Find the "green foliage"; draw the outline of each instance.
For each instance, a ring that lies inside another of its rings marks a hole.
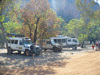
[[[80,34],[78,37],[79,42],[81,43],[85,40],[84,39],[87,39],[88,35],[86,34]],[[85,38],[83,38],[83,37],[84,37]]]
[[[99,15],[100,17],[100,11],[99,10],[95,11],[93,8],[93,7],[95,4],[94,0],[88,1],[90,0],[76,0],[75,3],[75,4],[77,8],[80,12],[81,14],[81,18],[80,18],[83,22],[83,24],[79,24],[82,26],[78,28],[82,29],[80,30],[80,34],[78,34],[78,39],[81,41],[95,39],[95,38],[100,39],[96,37],[98,36],[97,35],[100,36],[100,35],[98,35],[98,27],[100,27],[99,24],[100,24],[99,19],[100,21]],[[75,29],[75,27],[72,28]]]
[[[99,39],[100,37],[99,32],[100,34],[100,25],[97,24],[100,23],[96,21],[95,23],[95,20],[90,20],[84,30],[84,20],[83,20],[81,16],[81,19],[72,19],[68,24],[64,24],[64,29],[63,27],[64,31],[63,29],[63,35],[68,35],[66,36],[74,37],[78,38],[78,39],[80,43],[85,40],[91,40],[96,38]],[[83,32],[84,31],[84,34]]]
[[[81,32],[82,34],[82,25],[85,23],[81,20],[75,19],[73,19],[65,26],[63,27],[69,32],[65,32],[67,36],[74,37],[78,38],[78,36]]]
[[[1,17],[0,15],[0,22],[3,22],[5,17],[4,16],[3,14]]]
[[[64,19],[60,16],[58,17],[56,13],[53,9],[51,9],[49,4],[47,0],[32,0],[26,5],[22,8],[21,9],[21,4],[22,4],[20,0],[17,2],[12,2],[12,0],[10,0],[14,5],[9,5],[9,7],[8,7],[10,11],[9,12],[5,12],[5,14],[1,16],[0,17],[0,22],[4,22],[4,19],[7,17],[11,20],[3,24],[3,25],[6,31],[6,33],[20,33],[24,34],[29,37],[31,36],[31,37],[33,41],[34,34],[37,27],[37,29],[36,36],[41,39],[46,38],[50,38],[52,36],[56,36],[54,35],[61,34],[66,35],[71,37],[75,37],[79,39],[80,43],[81,42],[85,40],[91,40],[93,38],[100,38],[100,34],[99,36],[100,30],[100,10],[94,11],[92,7],[95,5],[94,0],[91,0],[89,3],[88,0],[76,0],[75,3],[77,7],[81,14],[81,18],[79,19],[74,19],[70,20],[68,24],[66,23],[65,23]],[[0,7],[0,13],[5,11],[4,6],[6,7],[5,2],[9,0],[4,0],[5,1],[2,6],[1,4]],[[6,13],[9,15],[5,16]]]
[[[16,28],[20,28],[21,26],[21,24],[16,22],[10,21],[7,22],[3,24],[6,31],[6,33],[21,33],[17,31],[16,32]]]
[[[11,36],[14,38],[15,38],[15,36]]]
[[[9,39],[9,37],[6,37],[6,39]]]
[[[33,36],[35,36],[41,39],[42,38],[50,38],[52,36],[59,34],[59,28],[61,23],[62,25],[62,21],[64,21],[61,17],[57,17],[57,16],[56,12],[52,9],[51,10],[50,5],[48,1],[46,0],[38,0],[40,1],[34,0],[32,0],[28,3],[21,9],[20,8],[21,5],[19,5],[20,3],[15,5],[11,12],[8,13],[12,16],[9,16],[13,22],[18,22],[22,23],[22,27],[21,27],[16,31],[20,31],[23,35],[24,33],[28,38],[29,36],[32,40],[36,37]],[[19,29],[22,28],[22,30]]]
[[[60,16],[57,18],[61,20],[61,22],[65,22],[63,18]]]

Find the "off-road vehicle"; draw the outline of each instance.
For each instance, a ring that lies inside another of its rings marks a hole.
[[[11,53],[14,51],[18,51],[18,53],[24,52],[26,56],[28,56],[32,54],[34,52],[36,53],[34,54],[38,54],[36,55],[40,54],[40,53],[42,49],[40,46],[36,45],[35,44],[33,49],[32,47],[34,46],[32,46],[33,44],[31,40],[32,39],[30,39],[27,37],[16,37],[12,38],[14,37],[9,37],[8,42],[8,52]],[[34,50],[35,50],[36,51],[34,51]]]
[[[60,45],[61,44],[52,44],[51,40],[47,39],[46,38],[43,42],[42,49],[43,47],[44,51],[49,50],[47,49],[52,50],[55,52],[61,52],[62,48]]]

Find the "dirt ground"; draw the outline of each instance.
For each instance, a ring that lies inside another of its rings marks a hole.
[[[73,55],[69,57],[69,60],[59,61],[56,62],[43,65],[39,65],[34,67],[28,67],[22,68],[12,69],[7,71],[6,69],[6,71],[2,71],[2,73],[0,73],[0,75],[4,74],[5,75],[100,75],[100,51],[87,51],[89,52],[80,53],[82,54]]]

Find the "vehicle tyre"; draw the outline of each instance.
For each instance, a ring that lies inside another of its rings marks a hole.
[[[25,53],[26,56],[29,56],[30,55],[30,51],[28,50],[26,50]]]
[[[84,48],[84,46],[85,45],[81,44],[81,48]]]
[[[59,49],[58,52],[61,52],[61,49]]]
[[[76,48],[76,46],[73,46],[72,49],[75,50]]]
[[[56,52],[58,51],[58,48],[57,47],[53,47],[53,51]]]
[[[47,49],[44,49],[44,51],[47,51]]]
[[[24,50],[24,55],[26,55],[26,52]]]
[[[77,47],[75,47],[75,50],[77,50]]]
[[[8,53],[11,54],[12,54],[12,49],[10,48],[8,48]]]
[[[21,54],[21,51],[18,51],[18,54]]]

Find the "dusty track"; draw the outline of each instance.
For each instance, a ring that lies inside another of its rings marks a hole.
[[[88,51],[88,52],[75,55],[70,56],[69,58],[70,58],[69,60],[65,60],[52,63],[51,63],[44,65],[32,67],[21,68],[9,70],[4,74],[20,75],[49,75],[47,74],[52,75],[100,75],[100,51]]]

